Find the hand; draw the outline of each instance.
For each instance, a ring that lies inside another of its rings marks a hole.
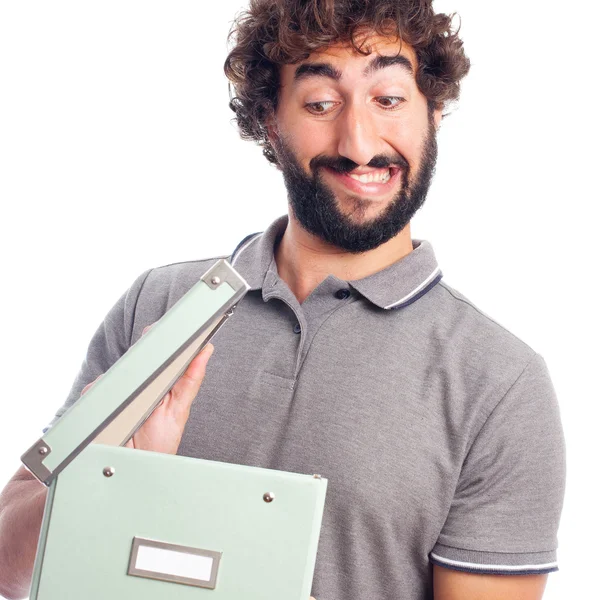
[[[162,399],[150,416],[140,428],[125,445],[127,447],[171,454],[176,454],[188,419],[192,403],[198,392],[204,377],[207,363],[214,350],[213,345],[209,343],[191,362],[184,373],[171,389]],[[102,375],[100,375],[95,381],[85,386],[82,391],[82,395],[91,388]],[[151,325],[143,329],[142,336],[150,329]]]

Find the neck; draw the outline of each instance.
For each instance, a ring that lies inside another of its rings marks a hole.
[[[280,242],[275,251],[275,258],[279,275],[285,281],[301,304],[319,284],[330,274],[347,281],[360,279],[382,270],[401,259],[413,250],[409,224],[392,239],[372,250],[357,255],[331,245],[303,229],[290,210],[288,225]]]

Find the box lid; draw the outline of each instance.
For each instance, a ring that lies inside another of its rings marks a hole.
[[[232,314],[235,307],[249,289],[249,285],[226,260],[220,258],[179,301],[175,304],[83,395],[65,412],[57,423],[23,454],[21,461],[46,486],[90,443],[99,443],[116,446],[124,445],[149,416],[165,394],[169,391],[193,359]]]

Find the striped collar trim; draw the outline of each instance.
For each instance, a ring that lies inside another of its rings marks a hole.
[[[414,289],[408,294],[399,300],[383,308],[388,309],[397,309],[406,306],[415,301],[423,295],[439,282],[443,276],[440,267],[436,266],[430,275]]]
[[[431,244],[425,240],[413,240],[413,251],[395,263],[380,271],[364,278],[346,282],[350,286],[371,302],[382,309],[393,310],[404,308],[419,299],[435,286],[442,279],[442,273],[437,263]],[[276,243],[284,233],[289,218],[285,214],[272,223],[264,233],[257,233],[249,235],[240,242],[231,257],[230,262],[246,280],[253,291],[262,288],[269,269],[274,261],[273,250]]]

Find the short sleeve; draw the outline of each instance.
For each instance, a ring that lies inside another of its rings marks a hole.
[[[53,426],[69,407],[73,405],[80,396],[84,387],[110,368],[129,348],[131,344],[136,305],[141,290],[145,281],[152,269],[149,269],[140,275],[110,310],[94,334],[89,344],[86,355],[78,374],[64,403],[57,411],[54,418],[43,431],[44,433]]]
[[[437,542],[430,555],[431,563],[462,571],[495,574],[527,574],[548,573],[557,570],[557,534],[565,487],[565,446],[557,399],[545,362],[541,356],[535,355],[492,411],[477,435],[464,461],[450,510]]]

